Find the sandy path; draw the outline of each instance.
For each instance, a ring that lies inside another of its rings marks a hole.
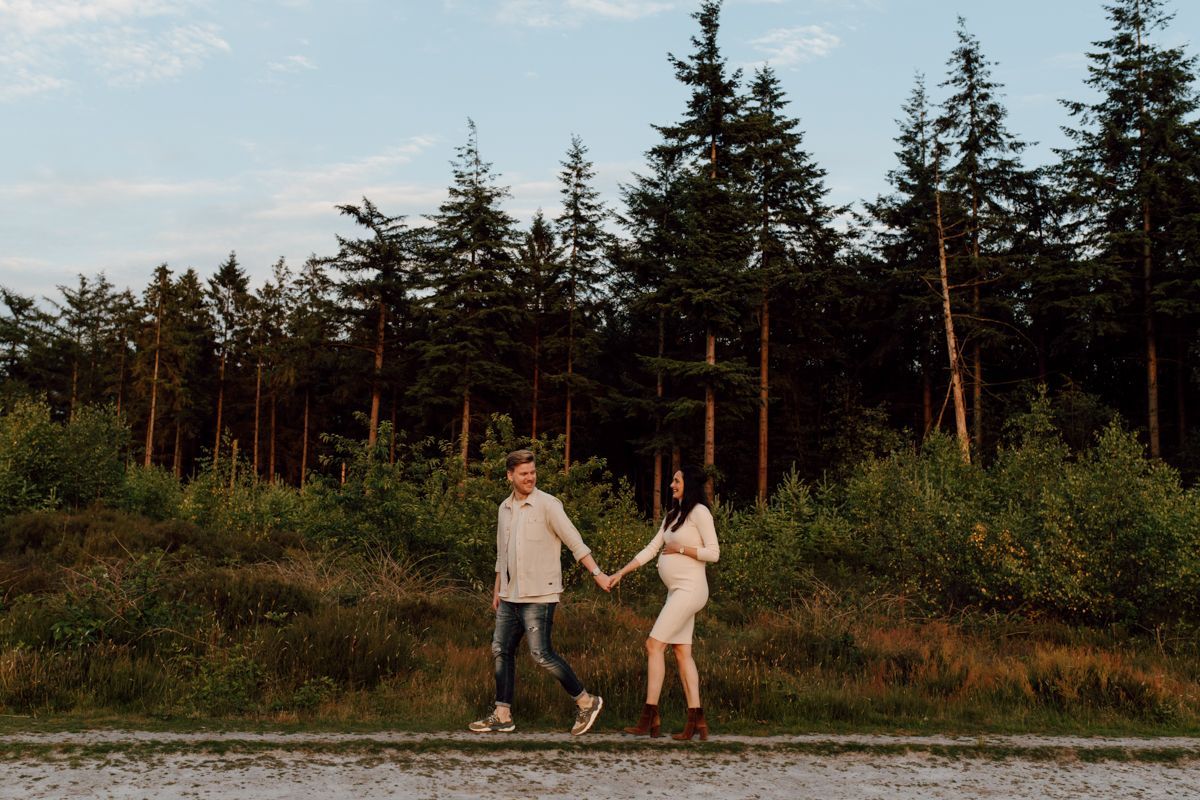
[[[179,734],[95,730],[83,733],[7,735],[0,763],[0,798],[152,798],[345,799],[354,798],[683,798],[783,798],[915,800],[927,798],[1200,798],[1200,738],[1131,739],[1051,737],[907,737],[867,736],[714,737],[712,746],[630,740],[610,733],[574,740],[560,734],[524,734],[483,740],[466,734],[282,734],[214,733]],[[1154,756],[1169,752],[1175,757],[1164,762]]]

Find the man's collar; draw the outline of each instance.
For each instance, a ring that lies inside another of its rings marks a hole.
[[[515,491],[510,492],[510,495],[505,499],[504,504],[507,508],[511,509],[515,503],[522,505],[533,503],[534,498],[538,491],[539,490],[535,487],[532,492],[523,499],[519,501],[516,500]]]

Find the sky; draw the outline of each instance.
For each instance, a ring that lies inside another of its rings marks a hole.
[[[84,276],[104,273],[115,286],[141,292],[157,264],[210,276],[232,250],[258,286],[281,256],[296,269],[310,256],[336,253],[335,234],[356,234],[334,206],[368,198],[384,212],[419,224],[445,200],[455,150],[466,142],[468,118],[477,123],[480,152],[512,192],[504,208],[524,225],[540,207],[551,218],[559,209],[558,172],[573,135],[581,137],[598,172],[596,186],[612,209],[657,137],[652,125],[676,122],[685,109],[686,91],[675,79],[667,54],[689,55],[697,0],[0,0],[0,287],[44,298]],[[857,203],[887,191],[886,172],[893,167],[897,120],[920,72],[939,103],[959,15],[991,61],[1015,137],[1030,143],[1026,164],[1048,163],[1064,141],[1062,99],[1087,100],[1085,53],[1111,30],[1100,0],[724,0],[719,42],[729,65],[750,75],[764,63],[775,69],[814,161],[826,171],[831,203]],[[1157,41],[1196,54],[1200,4],[1175,0],[1175,20]]]

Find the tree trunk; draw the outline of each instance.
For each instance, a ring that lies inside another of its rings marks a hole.
[[[764,286],[760,317],[760,378],[759,397],[757,498],[760,503],[767,502],[768,484],[768,443],[769,439],[768,416],[769,386],[769,296]]]
[[[270,395],[269,441],[268,454],[268,479],[269,483],[275,483],[276,477],[276,414],[277,406],[276,395],[273,390]]]
[[[1151,288],[1150,257],[1148,253],[1145,257],[1143,275],[1144,311],[1147,369],[1148,433],[1150,454],[1151,458],[1161,458],[1159,395],[1158,363],[1156,333],[1153,318],[1152,301],[1150,297]]]
[[[300,483],[300,487],[303,491],[306,482],[308,458],[309,436],[310,404],[310,395],[308,390],[305,390],[305,396],[302,431],[302,449]]]
[[[1144,326],[1146,342],[1147,394],[1147,419],[1150,457],[1161,458],[1157,345],[1153,314],[1152,284],[1151,211],[1149,198],[1143,195],[1141,199],[1143,243],[1142,248],[1143,263],[1142,278]],[[1146,147],[1144,69],[1141,59],[1142,39],[1141,20],[1139,12],[1137,34],[1139,91],[1138,95],[1140,156],[1142,160],[1139,166],[1140,178],[1144,180],[1148,168],[1145,159]]]
[[[928,366],[922,365],[922,372],[923,433],[922,438],[928,437],[933,425],[932,400],[932,380],[929,371]]]
[[[373,451],[377,438],[381,400],[381,379],[384,360],[384,350],[386,327],[386,312],[382,296],[378,300],[378,312],[377,335],[374,350],[374,364],[369,434],[368,439],[369,450]]]
[[[389,446],[389,464],[393,466],[396,462],[397,440],[397,392],[394,386],[391,401],[391,426]]]
[[[259,475],[259,451],[260,429],[261,397],[262,374],[263,364],[261,358],[257,361],[253,435],[252,462],[254,476],[256,480]]]
[[[564,457],[564,471],[569,469],[571,462],[573,399],[573,352],[574,338],[573,334],[574,318],[574,299],[568,311],[568,339],[567,362],[566,399],[564,440],[565,444]]]
[[[463,394],[461,429],[461,439],[460,452],[462,464],[465,470],[468,464],[468,459],[470,436],[470,389],[464,389]]]
[[[540,334],[535,333],[533,351],[533,367],[531,423],[531,439],[536,440],[538,435],[538,415],[540,380]]]
[[[710,379],[706,386],[705,419],[704,465],[707,470],[715,464],[715,390]],[[706,336],[706,363],[711,366],[715,366],[716,360],[715,350],[716,346],[715,335],[710,329]],[[713,503],[714,491],[714,482],[710,473],[705,482],[705,493],[709,503]]]
[[[941,211],[940,192],[935,192],[936,217],[935,221],[938,239],[939,263],[944,324],[950,365],[951,383],[954,399],[957,434],[959,441],[961,455],[964,462],[970,463],[970,444],[967,426],[965,405],[957,341],[954,329],[948,275],[948,268],[945,245],[946,240]]]
[[[122,343],[122,350],[119,361],[118,383],[116,401],[116,414],[120,419],[122,408],[126,358],[125,345],[126,344]]]
[[[182,479],[182,449],[181,424],[177,418],[175,425],[175,430],[173,460],[172,469],[176,479]]]
[[[1182,332],[1182,324],[1181,331],[1178,337],[1178,359],[1176,373],[1176,393],[1178,436],[1178,447],[1181,452],[1186,448],[1188,434],[1186,392],[1188,374],[1187,363],[1187,340]]]
[[[77,402],[77,395],[78,373],[79,371],[77,358],[72,364],[71,384],[70,395],[68,420],[73,421],[75,417]]]
[[[218,398],[216,413],[216,430],[214,443],[212,464],[214,472],[218,466],[222,433],[223,409],[223,397],[226,363],[226,353],[223,351],[220,358],[219,365]]]
[[[663,454],[660,441],[662,423],[660,409],[655,409],[655,425],[656,445],[654,453],[654,485],[652,495],[653,519],[658,520],[662,515],[663,475]],[[665,311],[660,308],[659,313],[658,348],[658,357],[661,363],[665,350]],[[656,372],[656,397],[660,408],[665,389],[663,371],[660,367]]]
[[[156,413],[158,380],[160,361],[161,329],[161,322],[162,310],[160,305],[156,320],[155,354],[152,377],[150,409],[146,436],[144,466],[148,468],[151,466],[154,446],[154,430]]]

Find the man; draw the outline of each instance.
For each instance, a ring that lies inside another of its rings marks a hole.
[[[588,569],[597,585],[608,592],[608,580],[556,498],[536,488],[535,453],[518,449],[507,456],[506,466],[513,493],[500,504],[498,512],[496,572],[492,603],[496,616],[492,650],[495,661],[496,707],[488,717],[471,723],[468,729],[478,733],[515,731],[511,707],[514,691],[516,650],[522,636],[528,637],[529,650],[536,663],[551,673],[576,702],[577,712],[571,735],[581,735],[591,728],[603,705],[602,697],[588,693],[568,663],[552,649],[551,639],[553,616],[562,591],[561,546],[566,545],[578,563]]]

